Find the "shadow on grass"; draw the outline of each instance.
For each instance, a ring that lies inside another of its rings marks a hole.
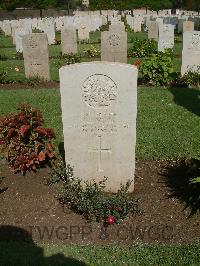
[[[194,114],[198,116],[200,116],[200,90],[193,88],[170,88],[169,90],[173,95],[175,104],[176,104],[183,107]]]
[[[198,160],[191,159],[191,160],[182,159],[178,161],[169,162],[165,167],[160,173],[164,178],[164,180],[165,184],[169,187],[170,191],[168,195],[169,198],[176,198],[180,200],[181,202],[185,204],[185,211],[188,207],[190,211],[189,217],[200,211],[200,184],[192,184],[190,183],[190,179],[200,176],[200,168],[196,167],[196,163],[200,164]]]
[[[0,265],[12,265],[21,266],[25,265],[29,266],[31,265],[44,266],[46,265],[51,266],[56,265],[77,266],[86,266],[85,263],[69,257],[66,257],[61,253],[56,254],[49,257],[44,257],[44,253],[42,248],[35,245],[29,232],[23,229],[17,227],[11,226],[0,226]]]

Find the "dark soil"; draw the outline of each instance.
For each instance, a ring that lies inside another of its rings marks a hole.
[[[157,161],[138,161],[136,165],[135,192],[136,197],[140,197],[140,205],[143,213],[139,215],[134,215],[125,219],[121,224],[105,227],[101,224],[95,222],[89,223],[84,220],[80,215],[75,214],[61,206],[55,198],[57,193],[58,186],[47,186],[46,183],[48,176],[48,169],[43,169],[35,174],[28,173],[25,177],[20,174],[12,174],[4,161],[0,161],[0,177],[5,176],[1,185],[0,198],[0,240],[14,238],[19,239],[32,240],[37,242],[54,243],[75,243],[84,244],[88,243],[101,244],[122,244],[129,245],[135,243],[191,243],[197,241],[200,237],[200,215],[197,209],[191,213],[190,206],[186,208],[187,203],[187,197],[180,196],[180,191],[184,194],[182,178],[184,169],[175,167],[175,162]],[[175,185],[171,180],[179,179],[180,183]],[[27,234],[20,235],[20,232],[27,232]],[[15,228],[15,227],[26,229],[25,231]],[[13,226],[13,227],[3,227],[6,225]],[[179,185],[181,189],[179,192]]]
[[[27,83],[25,83],[27,84],[18,82],[14,83],[4,84],[0,84],[0,89],[8,90],[21,89],[42,89],[46,88],[48,89],[59,88],[59,82],[53,81],[47,82],[43,81],[45,82],[34,83],[36,84],[31,84],[31,85]]]

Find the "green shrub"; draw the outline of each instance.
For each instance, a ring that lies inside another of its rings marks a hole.
[[[21,171],[23,174],[27,171],[35,171],[42,166],[49,165],[51,161],[55,157],[53,149],[52,140],[55,136],[53,130],[49,128],[44,128],[44,120],[41,111],[32,107],[28,105],[21,105],[19,108],[19,113],[15,114],[9,114],[5,116],[0,117],[0,148],[1,152],[5,155],[8,161],[9,166],[16,172]]]
[[[15,59],[18,60],[23,60],[24,58],[23,57],[23,53],[21,52],[17,52],[15,56]]]
[[[200,65],[197,70],[197,71],[188,70],[182,77],[180,77],[179,83],[183,85],[183,86],[192,87],[200,87]]]
[[[56,66],[59,68],[63,66],[73,64],[82,62],[81,61],[81,55],[79,53],[75,54],[72,53],[68,54],[60,55],[59,58],[62,59],[62,63],[61,61],[56,62]]]
[[[131,213],[135,213],[139,212],[138,203],[138,199],[132,198],[134,197],[127,192],[132,182],[128,182],[125,186],[121,186],[117,193],[105,193],[106,182],[107,178],[104,177],[104,179],[98,183],[93,180],[92,182],[87,181],[83,182],[80,178],[74,177],[73,170],[68,164],[65,170],[60,165],[57,167],[58,173],[55,168],[52,173],[53,180],[51,181],[58,182],[60,178],[63,182],[63,187],[58,197],[59,202],[64,206],[79,214],[83,215],[87,220],[91,221],[93,220],[106,222],[107,224],[118,223]]]
[[[111,24],[110,20],[107,24],[100,26],[100,28],[99,28],[101,32],[106,31],[110,30],[109,29],[109,27]]]
[[[36,28],[35,27],[32,31],[32,33],[43,33],[45,31],[40,30]]]
[[[40,77],[37,76],[33,76],[33,77],[26,78],[20,82],[23,84],[28,84],[29,86],[36,87],[42,83],[43,83],[46,81]]]
[[[9,83],[8,79],[8,75],[6,71],[1,71],[0,74],[0,84],[4,84]]]
[[[153,55],[149,58],[144,60],[141,65],[140,69],[142,76],[144,82],[150,85],[155,86],[161,86],[170,85],[173,80],[175,76],[175,73],[173,69],[173,63],[171,50],[167,50],[164,52],[160,52],[157,54]]]
[[[131,57],[138,57],[136,58],[148,57],[152,54],[156,54],[157,52],[157,43],[153,40],[149,40],[145,39],[141,40],[141,39],[136,38],[131,41],[132,43],[133,41],[132,45],[133,46],[128,49],[128,56]]]
[[[175,35],[174,42],[177,43],[181,43],[182,41],[181,36],[177,35],[176,37]]]
[[[101,53],[100,50],[93,45],[90,45],[90,46],[84,49],[83,52],[83,56],[86,57],[92,58],[95,57],[99,57]]]

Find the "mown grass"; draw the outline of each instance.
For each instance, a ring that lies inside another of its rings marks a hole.
[[[143,266],[155,265],[163,266],[178,265],[199,265],[200,261],[199,257],[200,249],[200,245],[196,245],[180,246],[176,245],[168,246],[161,245],[151,246],[146,246],[136,245],[129,247],[107,246],[102,247],[88,246],[81,246],[49,245],[40,245],[17,243],[4,243],[0,242],[0,266],[8,265],[11,266],[17,265],[24,266],[37,265],[46,266],[44,265],[52,266],[56,265],[77,266],[102,266],[100,265],[120,266],[124,265],[129,266],[139,265]]]
[[[199,99],[200,95],[200,89],[188,89],[180,88],[174,89],[143,87],[139,87],[138,92],[138,106],[137,129],[137,144],[136,155],[138,159],[168,159],[177,158],[185,156],[192,157],[199,155],[200,133],[199,129],[200,119],[200,103]],[[23,90],[0,90],[0,114],[5,114],[9,112],[15,112],[17,106],[21,103],[27,102],[39,108],[43,111],[47,126],[54,128],[57,136],[56,142],[57,146],[63,140],[60,101],[60,95],[59,90],[55,89],[47,90],[49,89],[34,90],[36,89]]]

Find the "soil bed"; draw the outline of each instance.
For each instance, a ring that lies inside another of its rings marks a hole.
[[[54,81],[46,82],[45,81],[43,82],[37,83],[33,85],[31,85],[27,83],[26,84],[18,82],[18,83],[1,84],[0,85],[0,89],[7,90],[24,89],[45,89],[43,88],[50,89],[59,88],[59,82]]]
[[[121,224],[105,227],[101,224],[95,222],[89,223],[84,220],[81,216],[73,213],[68,210],[64,210],[55,198],[57,193],[57,186],[48,187],[46,184],[49,170],[43,169],[35,174],[28,173],[25,177],[20,174],[13,175],[3,159],[0,163],[0,176],[6,177],[1,184],[0,203],[0,207],[1,213],[0,218],[0,240],[5,240],[5,231],[1,226],[6,225],[14,226],[24,229],[29,232],[29,236],[34,242],[55,243],[63,243],[67,244],[72,243],[87,244],[91,243],[98,244],[121,244],[130,245],[136,243],[179,243],[186,244],[194,242],[200,239],[200,216],[198,212],[191,215],[190,208],[185,208],[186,203],[174,193],[169,181],[167,177],[160,174],[166,166],[171,166],[175,162],[163,161],[137,161],[136,166],[135,191],[135,196],[140,198],[140,205],[143,212],[141,215],[134,215],[124,220]],[[178,178],[182,175],[182,171],[176,172],[174,178]],[[25,240],[28,237],[24,236]]]

